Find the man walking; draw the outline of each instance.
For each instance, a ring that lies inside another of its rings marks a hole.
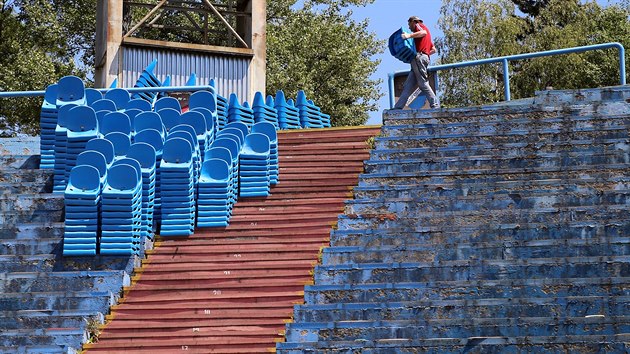
[[[416,16],[411,16],[408,21],[409,27],[412,33],[402,33],[402,39],[414,38],[417,54],[411,63],[411,70],[404,84],[403,90],[399,99],[395,104],[394,109],[402,109],[406,104],[411,94],[415,91],[416,87],[420,88],[427,98],[431,108],[439,108],[439,104],[437,101],[436,96],[429,84],[427,70],[430,60],[430,55],[436,53],[435,47],[431,39],[430,33],[428,29],[420,18]]]

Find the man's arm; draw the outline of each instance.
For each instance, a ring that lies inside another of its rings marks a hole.
[[[433,55],[433,54],[437,53],[437,50],[435,46],[433,45],[432,45],[429,55]]]
[[[421,30],[413,33],[402,33],[402,35],[401,35],[403,39],[414,38],[421,38],[425,36],[426,36],[427,32],[425,30]]]

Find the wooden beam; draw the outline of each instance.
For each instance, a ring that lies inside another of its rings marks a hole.
[[[144,24],[149,17],[150,17],[164,5],[167,1],[168,0],[162,0],[159,4],[154,7],[145,17],[141,20],[128,32],[122,38],[126,38],[133,34],[138,28]]]
[[[150,40],[132,37],[128,37],[123,39],[123,44],[141,46],[164,48],[165,47],[178,50],[187,50],[216,53],[233,56],[246,57],[250,58],[254,56],[254,52],[252,49],[218,46],[206,45],[164,41]]]
[[[203,0],[206,5],[215,13],[228,28],[237,39],[245,48],[249,48],[248,44],[243,40],[240,36],[221,14],[213,5],[209,0]]]

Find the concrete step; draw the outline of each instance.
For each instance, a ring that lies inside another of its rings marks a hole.
[[[22,152],[10,153],[4,154],[0,152],[0,169],[38,169],[40,164],[41,159],[40,155],[26,154]],[[3,138],[1,143],[6,143]]]
[[[44,238],[42,239],[18,240],[7,240],[0,244],[0,257],[7,255],[8,256],[23,256],[34,255],[51,254],[60,249],[62,240],[58,238]]]
[[[48,183],[52,183],[53,174],[53,170],[29,169],[23,169],[5,168],[0,170],[0,183],[14,184],[25,183],[36,183],[44,185]]]
[[[580,296],[630,296],[630,287],[626,286],[630,282],[630,278],[579,278],[545,279],[486,280],[480,281],[470,280],[446,282],[435,281],[411,283],[348,284],[340,285],[314,285],[305,287],[304,301],[308,304],[349,303],[364,302],[397,302],[427,300],[471,300],[489,298],[550,298]]]
[[[609,297],[586,296],[582,297],[544,298],[528,298],[506,299],[502,298],[473,300],[451,300],[419,301],[389,303],[307,304],[295,306],[293,319],[295,323],[308,322],[365,321],[392,320],[399,319],[403,320],[422,319],[426,320],[439,319],[500,318],[535,317],[582,317],[600,315],[610,317],[629,313],[630,307],[630,297]]]
[[[22,353],[27,354],[33,353],[34,354],[72,354],[77,353],[75,349],[62,346],[50,345],[36,345],[32,346],[18,346],[4,347],[0,347],[0,354],[13,354],[17,353],[22,354]]]
[[[513,337],[534,336],[548,332],[550,327],[554,328],[553,333],[558,336],[575,335],[611,335],[626,334],[630,332],[630,317],[623,316],[607,317],[562,317],[553,319],[548,317],[518,318],[499,318],[481,319],[477,318],[448,320],[439,319],[411,321],[341,321],[322,323],[291,323],[287,325],[286,339],[290,342],[312,342],[322,338],[329,340],[389,339],[402,338],[459,338],[482,337]]]
[[[624,139],[628,138],[627,128],[612,130],[590,130],[574,132],[562,131],[532,132],[525,131],[515,132],[510,135],[480,135],[464,134],[458,135],[454,134],[448,135],[412,135],[388,137],[384,136],[375,138],[375,147],[377,151],[383,149],[431,149],[428,151],[444,151],[450,148],[454,149],[465,147],[476,152],[493,149],[504,150],[526,146],[535,150],[543,148],[547,145],[560,147],[565,146],[564,150],[574,147],[580,147],[590,142],[600,145],[624,144]]]
[[[395,174],[387,173],[365,173],[360,176],[358,186],[363,187],[411,185],[434,185],[438,187],[442,184],[472,184],[476,183],[489,184],[495,183],[499,185],[505,182],[530,180],[534,181],[553,180],[563,180],[567,181],[576,179],[597,180],[602,181],[619,179],[625,176],[625,171],[629,168],[630,164],[620,164],[618,165],[603,165],[579,167],[568,167],[543,170],[510,170],[506,169],[493,171],[472,170],[466,171],[441,171],[437,170],[408,173],[399,172]]]
[[[538,223],[518,224],[497,224],[493,225],[449,228],[448,225],[437,225],[407,230],[402,228],[357,230],[341,229],[331,231],[330,246],[362,246],[366,247],[399,246],[412,246],[449,245],[453,247],[470,245],[470,247],[475,247],[479,244],[487,244],[491,243],[500,244],[506,243],[525,244],[530,242],[551,240],[578,239],[586,240],[599,238],[601,239],[625,237],[630,233],[630,219],[616,221],[583,219],[561,224]]]
[[[118,297],[110,291],[81,291],[75,292],[70,291],[66,292],[32,292],[24,293],[20,292],[0,293],[0,311],[80,311],[88,309],[93,310],[97,312],[106,313],[110,306],[116,303]]]
[[[8,197],[17,195],[22,194],[41,194],[52,193],[53,185],[53,179],[49,179],[43,182],[45,183],[37,182],[11,183],[0,183],[0,199],[5,199]]]
[[[13,330],[35,328],[81,328],[86,329],[89,327],[95,327],[103,324],[104,320],[104,314],[87,310],[77,311],[67,311],[40,310],[36,311],[0,311],[0,328],[8,330]]]
[[[28,223],[55,222],[62,221],[64,217],[64,199],[62,194],[24,194],[20,195],[8,195],[0,197],[0,225],[6,226],[21,223]]]
[[[412,262],[412,259],[405,263],[384,262],[335,264],[330,262],[316,267],[314,274],[315,285],[375,284],[393,282],[402,283],[462,281],[469,280],[550,279],[589,277],[620,277],[630,273],[630,256],[609,256],[591,257],[587,256],[563,257],[554,257],[531,259],[465,260]]]
[[[417,197],[362,199],[347,200],[345,207],[345,214],[350,215],[393,213],[402,217],[428,212],[454,212],[484,210],[489,213],[495,210],[503,210],[507,209],[518,210],[556,208],[587,207],[599,206],[604,208],[609,206],[630,204],[630,189],[609,191],[599,190],[583,190],[575,192],[565,191],[544,190],[537,193],[492,193],[484,195],[450,196],[443,196],[425,195]]]
[[[428,146],[416,148],[407,148],[403,147],[392,149],[382,148],[373,150],[370,156],[370,160],[395,160],[416,159],[451,160],[456,158],[483,159],[500,157],[511,158],[522,158],[560,154],[571,157],[580,156],[584,154],[600,154],[627,153],[628,149],[627,138],[621,139],[599,141],[595,140],[576,140],[569,143],[556,143],[514,142],[490,146],[469,146],[454,144],[446,146]]]
[[[84,342],[88,341],[88,332],[81,328],[40,328],[36,329],[7,330],[0,333],[0,346],[12,347],[29,346],[61,346],[65,348],[73,348],[77,351]]]
[[[549,154],[549,156],[532,156],[524,158],[512,158],[508,156],[495,156],[468,158],[453,158],[436,161],[430,158],[425,159],[421,158],[380,161],[370,160],[365,162],[365,172],[369,174],[390,174],[395,175],[413,173],[429,173],[435,171],[442,173],[476,174],[483,173],[513,173],[554,171],[558,169],[580,169],[588,167],[605,165],[615,166],[626,165],[630,159],[628,152],[609,154],[584,154],[580,156],[566,156],[562,154]]]
[[[479,227],[503,224],[512,224],[524,227],[531,223],[563,224],[577,220],[608,220],[613,223],[619,220],[626,220],[629,206],[623,205],[600,206],[560,207],[550,207],[543,209],[493,210],[490,214],[482,210],[434,212],[430,211],[412,211],[404,215],[399,216],[394,213],[385,213],[340,215],[337,224],[339,229],[353,229],[358,230],[391,228],[400,230],[411,231],[419,228],[442,225],[450,229],[456,227],[470,227],[474,225]]]
[[[8,225],[6,224],[0,225],[0,239],[4,242],[13,242],[46,239],[57,239],[61,240],[63,238],[64,230],[64,222],[55,222],[47,221],[45,222],[20,223]]]
[[[490,136],[521,135],[525,132],[532,134],[545,134],[566,132],[570,131],[574,134],[579,134],[583,132],[609,130],[627,129],[630,122],[630,105],[626,105],[625,112],[612,116],[597,114],[586,116],[576,116],[572,115],[559,117],[544,118],[539,120],[533,120],[526,117],[511,119],[505,119],[440,123],[438,118],[417,124],[408,124],[383,127],[381,137],[388,137],[423,136],[432,137]]]
[[[517,180],[509,180],[485,183],[481,182],[475,182],[469,183],[465,181],[440,183],[439,181],[429,181],[425,183],[411,184],[362,186],[353,188],[354,199],[371,199],[375,200],[404,198],[427,197],[437,198],[446,196],[456,198],[474,195],[486,196],[503,195],[514,195],[525,196],[545,193],[554,194],[561,194],[570,192],[599,193],[603,191],[630,190],[630,178],[626,176],[612,176],[606,180],[600,180],[589,177],[578,179]]]
[[[487,354],[533,352],[538,353],[596,353],[602,351],[609,353],[623,353],[627,351],[627,343],[630,336],[624,334],[620,335],[602,336],[598,335],[592,336],[581,335],[575,336],[565,336],[503,337],[440,338],[430,339],[405,338],[345,341],[330,341],[321,339],[316,342],[294,342],[278,343],[276,353],[281,354],[326,353],[341,353],[358,352],[368,354],[400,354],[420,351],[429,354],[456,354],[460,353]]]
[[[536,241],[525,244],[514,243],[492,244],[481,245],[477,248],[466,245],[460,245],[395,246],[363,247],[359,246],[339,247],[330,247],[323,250],[322,256],[322,263],[327,265],[365,263],[429,262],[438,262],[462,260],[522,260],[531,261],[538,258],[590,257],[623,256],[630,255],[630,237],[615,239],[606,239],[584,240],[579,239]]]
[[[0,255],[0,273],[25,272],[45,272],[52,271],[56,256],[53,254],[36,254],[32,255]]]
[[[0,288],[5,292],[33,292],[88,291],[108,291],[121,289],[124,286],[128,286],[130,282],[129,276],[125,273],[121,271],[83,271],[73,272],[69,271],[67,272],[37,273],[39,272],[8,273],[0,274]]]

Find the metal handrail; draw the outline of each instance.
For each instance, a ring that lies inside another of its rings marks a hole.
[[[216,88],[212,86],[208,85],[202,86],[176,86],[154,87],[143,87],[125,88],[129,93],[148,92],[194,92],[204,90],[215,92]],[[36,97],[45,95],[45,91],[10,91],[8,92],[0,92],[0,98],[25,97]],[[105,93],[114,88],[102,88],[97,90],[101,92],[101,93]]]
[[[512,100],[510,95],[509,68],[508,61],[510,61],[526,59],[547,56],[584,52],[586,51],[613,48],[619,49],[620,75],[620,85],[626,85],[625,50],[622,44],[615,42],[608,43],[560,49],[530,53],[528,53],[491,58],[448,64],[438,65],[429,67],[427,71],[434,72],[457,68],[481,65],[495,63],[503,63],[504,85],[504,92],[506,101]],[[409,73],[408,69],[407,71],[399,71],[389,74],[389,88],[390,108],[393,108],[395,104],[394,87],[394,77],[399,74],[404,73]]]

